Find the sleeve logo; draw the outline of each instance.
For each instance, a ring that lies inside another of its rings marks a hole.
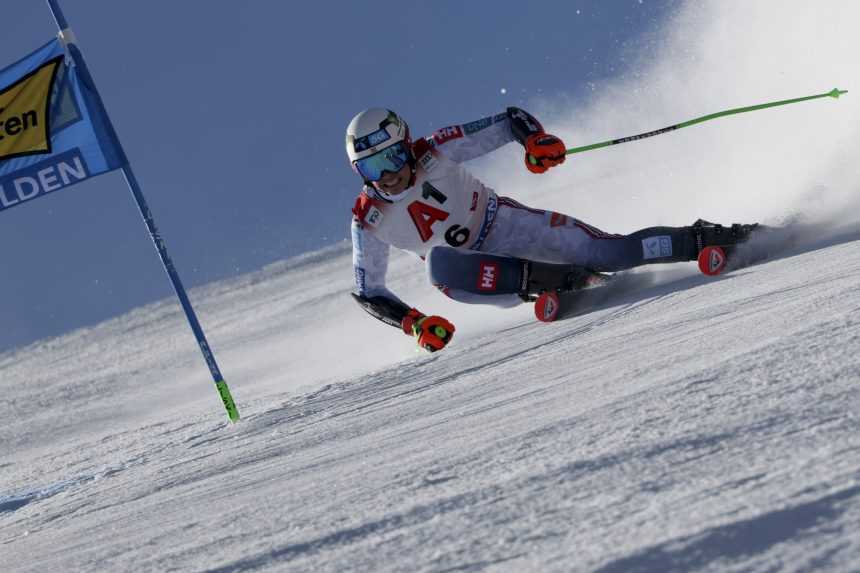
[[[440,129],[433,134],[433,139],[438,146],[451,140],[463,137],[463,133],[460,126],[451,126]]]
[[[464,132],[467,134],[473,134],[478,132],[492,125],[493,121],[493,117],[487,117],[482,119],[471,122],[463,125]]]
[[[49,109],[53,86],[62,58],[54,58],[6,88],[0,91],[0,161],[19,156],[51,153]]]
[[[378,227],[381,222],[383,218],[383,214],[381,210],[375,206],[372,206],[368,211],[365,220],[366,223],[374,227]]]

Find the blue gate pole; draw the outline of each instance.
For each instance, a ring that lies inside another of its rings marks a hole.
[[[97,90],[73,35],[57,0],[46,0],[60,31],[60,35],[73,60],[82,80],[90,87],[105,122],[107,132],[123,158],[124,165],[121,170],[130,189],[166,272],[170,280],[202,353],[231,422],[239,420],[239,413],[231,394],[229,388],[222,375],[175,267],[167,251],[165,243],[158,230],[151,212],[142,193],[141,189]]]

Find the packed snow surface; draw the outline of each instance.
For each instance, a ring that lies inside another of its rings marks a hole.
[[[4,571],[778,571],[859,571],[860,559],[860,185],[857,2],[799,3],[721,1],[684,3],[665,26],[629,49],[626,74],[593,83],[593,99],[534,101],[525,106],[571,147],[647,131],[720,110],[846,88],[850,94],[725,119],[571,158],[539,179],[523,170],[521,149],[510,146],[468,167],[495,190],[532,206],[564,212],[614,234],[654,225],[686,225],[700,217],[724,223],[787,220],[798,214],[819,227],[796,246],[765,263],[708,280],[688,264],[631,271],[606,287],[582,293],[572,317],[549,325],[537,323],[526,306],[506,311],[455,304],[427,285],[419,260],[403,255],[393,258],[388,286],[413,306],[452,319],[458,330],[450,347],[434,355],[418,353],[409,337],[365,315],[348,295],[353,283],[349,245],[339,245],[189,293],[241,411],[242,421],[230,425],[178,303],[168,299],[96,326],[0,354],[0,559]],[[443,117],[438,125],[476,119]]]
[[[350,299],[349,250],[340,247],[194,293],[242,412],[241,422],[229,425],[175,302],[166,301],[96,327],[0,356],[4,411],[0,431],[4,454],[0,469],[0,550],[10,571],[478,571],[857,570],[860,566],[860,291],[860,236],[855,232],[716,279],[652,269],[629,274],[608,287],[583,293],[575,316],[550,325],[535,322],[528,308],[492,312],[446,303],[435,293],[428,294],[459,326],[453,345],[437,355],[416,354],[407,338],[365,316]],[[402,290],[413,280],[414,260],[398,258],[392,272]]]

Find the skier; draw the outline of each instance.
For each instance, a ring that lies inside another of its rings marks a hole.
[[[407,123],[394,112],[377,107],[366,110],[353,117],[346,131],[346,151],[353,169],[363,178],[364,186],[354,206],[351,230],[356,290],[353,296],[369,314],[417,338],[419,346],[433,353],[447,346],[456,330],[453,324],[440,316],[426,315],[402,301],[384,286],[390,245],[408,251],[425,259],[430,281],[449,297],[461,302],[509,307],[533,300],[539,320],[553,321],[558,311],[558,293],[590,285],[604,277],[598,272],[613,272],[647,264],[699,260],[703,272],[716,275],[724,266],[728,248],[747,239],[755,225],[718,226],[701,220],[688,227],[650,227],[628,235],[610,234],[565,214],[527,207],[510,198],[500,196],[468,172],[460,163],[481,156],[515,140],[525,147],[525,167],[537,175],[564,162],[566,147],[558,137],[546,133],[538,120],[523,110],[512,106],[504,112],[469,123],[442,128],[428,137],[412,141]]]

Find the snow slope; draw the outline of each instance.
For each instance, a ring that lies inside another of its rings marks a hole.
[[[282,571],[478,571],[857,570],[860,566],[860,389],[860,286],[860,234],[854,233],[718,279],[637,272],[606,289],[586,292],[577,316],[548,326],[532,321],[526,308],[500,314],[505,323],[487,326],[451,309],[460,326],[455,345],[436,355],[413,354],[405,338],[379,335],[379,345],[355,346],[354,334],[368,335],[375,322],[353,320],[360,311],[349,298],[348,250],[339,248],[195,294],[245,417],[229,426],[176,310],[168,302],[1,358],[4,412],[0,432],[4,450],[0,488],[0,552],[13,571]],[[300,326],[313,311],[340,323]],[[332,278],[316,291],[301,286],[318,275]],[[399,260],[393,274],[409,276],[410,260]]]
[[[427,286],[419,265],[409,256],[394,257],[390,287],[416,307],[449,317],[459,329],[451,347],[433,356],[417,353],[410,339],[365,316],[348,296],[352,281],[348,245],[340,245],[192,292],[191,297],[242,413],[242,422],[230,426],[177,302],[169,299],[99,325],[0,355],[0,550],[4,571],[674,571],[860,571],[860,334],[860,161],[860,98],[857,93],[860,3],[721,2],[687,1],[651,44],[631,47],[635,72],[594,86],[593,100],[538,102],[529,107],[571,146],[647,131],[713,111],[843,88],[848,96],[738,116],[575,158],[537,180],[522,169],[522,154],[511,146],[470,167],[499,192],[536,206],[563,211],[614,233],[656,224],[683,225],[701,217],[726,222],[779,219],[799,212],[844,230],[820,233],[783,257],[712,280],[696,275],[690,264],[633,272],[607,288],[583,293],[576,317],[550,325],[536,324],[528,307],[503,311],[457,305]]]

